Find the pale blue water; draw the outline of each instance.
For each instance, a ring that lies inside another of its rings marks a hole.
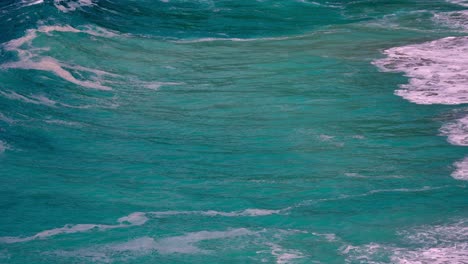
[[[459,1],[306,1],[124,0],[41,0],[5,1],[0,2],[0,195],[0,263],[396,263],[468,263],[468,162],[466,148],[468,141],[468,38],[468,2]]]

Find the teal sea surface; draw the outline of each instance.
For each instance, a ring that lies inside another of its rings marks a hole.
[[[468,263],[468,1],[456,0],[109,0],[1,0],[0,5],[0,264],[84,263],[380,263],[423,264]]]

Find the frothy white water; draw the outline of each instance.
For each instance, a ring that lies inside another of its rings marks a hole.
[[[451,12],[435,13],[434,16],[434,21],[442,24],[450,28],[466,31],[468,30],[468,10],[464,10],[460,11]]]
[[[455,121],[456,122],[449,123],[443,126],[440,131],[443,135],[447,136],[447,141],[454,145],[464,146],[468,146],[468,116],[466,116],[462,118]]]
[[[89,7],[95,5],[96,1],[90,0],[54,0],[54,4],[57,9],[65,13],[69,12],[74,11],[81,8],[82,7]]]
[[[401,233],[402,239],[411,244],[411,247],[401,248],[390,245],[385,245],[374,243],[358,246],[347,245],[342,249],[342,253],[348,256],[347,263],[388,263],[385,260],[389,259],[391,263],[406,264],[423,264],[427,263],[444,264],[460,264],[468,262],[468,227],[466,221],[462,221],[450,225],[432,226],[424,226],[411,230],[406,231]]]
[[[49,35],[53,32],[62,32],[83,33],[95,36],[110,37],[114,33],[104,30],[95,30],[88,28],[80,30],[67,25],[65,26],[42,26],[37,29],[31,29],[27,31],[25,36],[15,39],[3,44],[4,50],[17,52],[19,60],[14,62],[8,62],[0,65],[0,68],[7,69],[11,68],[39,70],[44,71],[48,71],[65,80],[80,86],[97,89],[106,90],[112,89],[102,83],[102,77],[106,75],[111,76],[115,76],[115,75],[107,72],[90,68],[64,63],[48,56],[42,56],[41,52],[48,49],[40,49],[32,47],[32,41],[38,37],[38,33],[41,33]],[[68,70],[75,70],[94,74],[93,80],[79,80]]]
[[[271,243],[266,244],[271,247],[271,253],[276,259],[276,263],[279,264],[283,264],[290,263],[295,259],[305,258],[304,257],[304,256],[301,252],[297,250],[293,250],[285,249],[280,246],[277,244]]]
[[[114,225],[94,224],[87,224],[65,225],[64,227],[46,230],[40,232],[32,236],[26,237],[0,237],[0,243],[12,243],[27,242],[32,240],[41,239],[45,239],[54,236],[62,234],[69,234],[85,232],[94,230],[101,231],[111,229],[128,227],[133,226],[137,226],[145,224],[148,219],[143,212],[136,212],[121,218],[117,220],[119,224]]]
[[[454,172],[451,174],[453,178],[454,178],[458,180],[468,180],[468,157],[466,157],[462,160],[454,163],[455,168],[456,168]]]
[[[385,51],[387,58],[377,60],[373,63],[383,71],[392,72],[404,72],[410,79],[409,83],[401,86],[402,89],[396,91],[396,94],[408,100],[418,104],[457,104],[468,103],[468,37],[448,37],[439,40],[413,45],[392,48]]]
[[[468,146],[468,116],[466,116],[460,119],[459,119],[454,122],[444,125],[441,129],[442,134],[447,136],[447,140],[454,145],[464,146]],[[453,171],[451,175],[454,179],[461,180],[468,180],[468,157],[465,158],[459,161],[454,163],[455,170]]]

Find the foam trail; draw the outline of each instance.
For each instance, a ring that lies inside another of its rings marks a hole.
[[[7,91],[9,92],[4,91],[0,91],[0,95],[4,96],[6,98],[13,100],[18,100],[23,102],[28,103],[39,105],[53,106],[56,105],[56,102],[44,96],[40,95],[35,95],[31,96],[31,98],[24,96],[13,91]]]
[[[40,51],[45,49],[36,49],[32,47],[32,42],[38,35],[38,33],[43,33],[49,35],[53,32],[61,32],[84,33],[95,36],[102,36],[106,37],[113,36],[111,31],[93,30],[90,27],[83,31],[67,25],[68,26],[42,26],[37,29],[29,29],[24,36],[10,41],[4,44],[3,47],[8,51],[18,52],[19,61],[3,63],[0,67],[4,69],[14,68],[38,70],[50,72],[63,79],[70,82],[84,87],[105,90],[110,90],[111,88],[102,84],[99,80],[103,75],[115,76],[115,75],[107,72],[80,66],[63,63],[49,56],[41,56]],[[80,80],[73,76],[67,69],[77,70],[92,73],[97,76],[94,81],[84,80]]]
[[[171,42],[178,43],[192,43],[213,42],[220,42],[224,41],[237,42],[241,42],[262,41],[268,41],[281,40],[285,40],[293,38],[297,38],[293,36],[291,37],[276,37],[256,38],[203,38],[188,40],[176,40]]]
[[[155,243],[155,247],[159,253],[163,254],[178,253],[185,253],[206,252],[208,251],[200,249],[193,244],[205,240],[220,239],[229,238],[254,234],[255,233],[244,228],[240,228],[227,231],[203,231],[190,233],[180,236],[165,238],[160,240]]]
[[[234,217],[238,217],[247,216],[245,217],[265,216],[275,214],[280,214],[287,209],[279,210],[255,209],[247,209],[242,211],[224,212],[211,210],[205,211],[173,211],[153,212],[149,212],[150,215],[157,217],[164,217],[174,215],[194,215],[213,216]]]
[[[86,232],[94,230],[102,231],[110,229],[130,227],[131,226],[137,226],[145,224],[148,219],[143,212],[136,212],[126,216],[118,219],[117,221],[119,224],[114,225],[92,224],[87,224],[65,225],[64,227],[47,230],[42,231],[32,236],[26,237],[0,237],[0,243],[12,243],[27,242],[32,240],[41,239],[45,239],[54,236],[62,234],[70,234],[77,233]]]
[[[26,61],[22,60],[18,62],[8,63],[3,64],[2,67],[6,69],[10,68],[29,69],[39,70],[52,72],[59,77],[72,83],[85,87],[103,90],[110,90],[111,88],[103,85],[98,82],[86,81],[78,80],[68,71],[64,69],[71,66],[61,63],[55,59],[51,57],[43,57],[37,62],[32,61],[30,60]],[[90,68],[89,71],[93,71]]]
[[[71,251],[56,251],[51,253],[55,255],[67,257],[78,257],[90,259],[96,262],[111,262],[122,255],[123,252],[126,260],[133,256],[148,254],[155,251],[161,254],[206,254],[212,252],[210,251],[199,248],[196,244],[202,241],[218,239],[227,239],[241,236],[254,235],[257,233],[244,228],[237,228],[224,231],[203,231],[187,233],[183,235],[163,238],[158,240],[147,236],[131,240],[126,242],[107,245],[99,247],[88,248]]]
[[[400,192],[404,193],[423,192],[444,188],[447,186],[432,187],[428,186],[424,186],[424,187],[412,189],[405,188],[393,189],[378,189],[369,191],[361,194],[349,195],[341,195],[337,197],[328,198],[324,198],[316,200],[306,200],[301,202],[294,206],[294,207],[295,208],[320,203],[332,201],[336,201],[356,198],[369,196],[380,193],[387,193]],[[288,210],[292,208],[294,208],[290,207],[282,210]]]
[[[64,0],[54,0],[54,4],[56,8],[65,13],[74,11],[81,8],[82,7],[89,7],[95,5],[95,1],[91,0],[72,0],[68,1]]]
[[[66,225],[63,227],[42,231],[32,236],[26,237],[0,237],[0,243],[12,243],[25,242],[37,239],[42,239],[61,234],[67,234],[91,231],[96,230],[102,231],[110,229],[144,225],[149,220],[148,216],[159,217],[166,217],[176,215],[195,215],[212,216],[235,217],[240,217],[244,216],[248,217],[263,216],[274,214],[278,214],[287,209],[279,210],[253,209],[247,209],[242,211],[226,212],[215,211],[211,210],[205,211],[174,211],[152,212],[135,212],[127,216],[121,217],[116,221],[120,224],[114,225],[92,224],[86,224]]]
[[[41,4],[45,1],[43,0],[32,0],[34,1],[26,0],[22,0],[23,7],[31,6],[34,5]]]

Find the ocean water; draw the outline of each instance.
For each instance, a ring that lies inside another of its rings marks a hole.
[[[360,0],[356,1],[292,0],[2,0],[0,10],[0,263],[388,263],[414,264],[435,263],[468,263],[468,1],[418,0]]]

